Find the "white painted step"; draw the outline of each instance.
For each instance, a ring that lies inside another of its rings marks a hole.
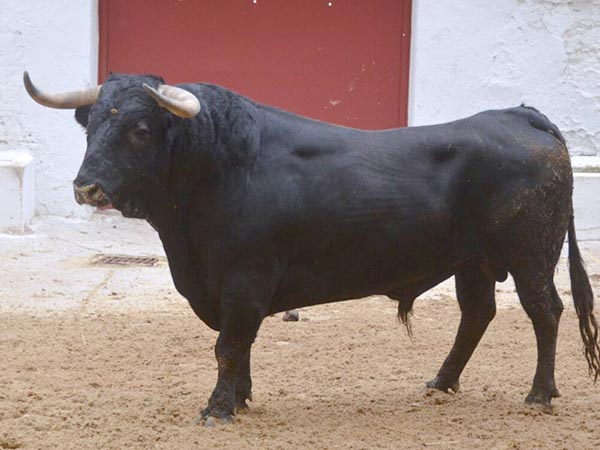
[[[24,233],[33,217],[35,209],[35,170],[34,159],[27,151],[11,151],[0,151],[0,231],[9,232]]]
[[[575,224],[578,241],[600,241],[600,173],[588,173],[582,172],[580,173],[574,172],[574,186],[573,201],[575,217]]]

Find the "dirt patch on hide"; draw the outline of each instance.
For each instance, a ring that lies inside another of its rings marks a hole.
[[[568,306],[561,323],[557,360],[557,382],[563,397],[554,401],[552,412],[523,406],[535,369],[536,354],[533,330],[520,306],[501,307],[461,379],[461,391],[455,395],[424,390],[424,382],[433,377],[451,346],[460,317],[456,303],[449,295],[436,300],[415,302],[414,341],[410,341],[396,319],[396,303],[381,297],[304,309],[299,323],[282,322],[279,316],[266,319],[253,350],[254,399],[249,412],[236,416],[236,425],[208,429],[192,425],[193,418],[206,401],[216,381],[216,365],[212,348],[217,335],[201,323],[182,300],[166,312],[58,314],[42,317],[12,312],[0,314],[0,448],[22,448],[99,449],[117,448],[196,449],[201,448],[272,449],[361,449],[468,448],[527,449],[531,448],[582,449],[600,448],[600,389],[588,378],[574,311]]]

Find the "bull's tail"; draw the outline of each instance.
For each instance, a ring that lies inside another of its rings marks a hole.
[[[589,368],[590,376],[596,381],[600,375],[600,348],[598,339],[599,333],[599,329],[597,321],[593,313],[594,299],[588,276],[585,270],[576,239],[573,214],[571,214],[568,229],[569,271],[570,271],[571,287],[575,308],[579,321],[579,327],[584,346],[584,352]]]

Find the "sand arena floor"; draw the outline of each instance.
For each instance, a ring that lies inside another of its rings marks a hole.
[[[208,429],[192,425],[193,417],[205,403],[217,379],[213,347],[217,335],[202,323],[173,288],[159,241],[148,225],[108,215],[85,221],[50,219],[38,220],[29,236],[0,236],[3,264],[0,287],[0,449],[192,449],[215,448],[256,449],[531,449],[600,449],[600,389],[588,377],[569,287],[566,260],[561,260],[556,278],[566,308],[561,322],[556,369],[557,384],[562,394],[550,411],[523,406],[535,370],[536,354],[533,328],[519,304],[510,281],[498,285],[498,313],[461,378],[461,391],[455,395],[424,390],[424,382],[433,377],[452,344],[460,316],[451,280],[422,296],[415,305],[413,342],[396,319],[396,303],[382,296],[303,309],[300,323],[281,322],[280,315],[265,319],[253,351],[254,398],[249,412],[236,416],[236,424]],[[159,257],[154,267],[93,265],[94,256],[109,253]],[[597,297],[600,292],[600,242],[583,242],[581,246]]]

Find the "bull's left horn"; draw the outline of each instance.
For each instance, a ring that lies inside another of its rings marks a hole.
[[[23,82],[28,93],[35,101],[44,106],[61,109],[75,109],[81,106],[90,105],[96,102],[101,89],[101,85],[85,89],[74,91],[59,93],[49,93],[41,91],[33,85],[26,70],[23,75]]]
[[[198,98],[188,91],[180,88],[164,84],[155,89],[147,84],[143,84],[144,89],[150,94],[159,105],[177,116],[184,118],[190,118],[194,117],[199,113],[201,106]]]

